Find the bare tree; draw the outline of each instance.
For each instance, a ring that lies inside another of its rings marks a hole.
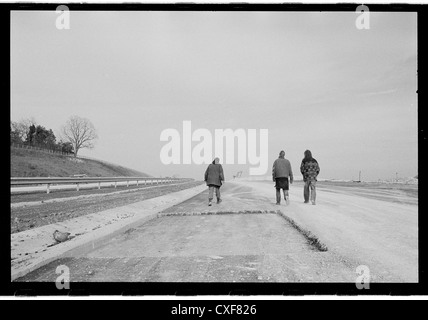
[[[28,117],[30,118],[25,118],[20,120],[16,122],[11,121],[11,129],[16,133],[20,140],[25,141],[31,125],[37,125],[37,123],[34,117]]]
[[[62,139],[71,143],[73,147],[74,156],[76,157],[79,150],[83,148],[88,148],[90,149],[94,147],[94,142],[98,137],[95,128],[92,123],[88,119],[77,116],[71,116],[64,126],[61,129],[61,133]]]

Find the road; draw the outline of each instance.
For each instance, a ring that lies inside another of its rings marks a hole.
[[[64,221],[113,208],[121,207],[138,202],[153,198],[157,198],[175,192],[201,184],[202,182],[187,181],[177,183],[154,185],[141,185],[138,187],[107,188],[98,190],[64,191],[56,191],[49,194],[43,193],[19,194],[11,195],[11,232],[14,233],[32,229],[36,229],[42,226]]]
[[[57,275],[54,271],[58,265],[65,265],[70,268],[71,281],[110,282],[279,282],[356,282],[356,268],[361,265],[369,267],[371,282],[418,282],[418,207],[414,195],[395,189],[369,189],[361,187],[341,187],[320,183],[316,207],[303,203],[301,182],[291,185],[290,193],[291,203],[287,206],[283,203],[279,206],[275,205],[275,193],[272,182],[237,181],[226,183],[222,188],[223,203],[207,207],[207,191],[164,211],[160,217],[112,238],[100,246],[90,251],[59,259],[22,277],[17,281],[55,281]],[[304,231],[308,231],[327,247],[328,251],[320,251],[308,241]]]

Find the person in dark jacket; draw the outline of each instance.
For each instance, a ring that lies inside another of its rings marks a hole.
[[[209,194],[208,198],[209,202],[208,205],[211,206],[212,204],[214,189],[216,193],[217,203],[221,202],[220,188],[222,184],[223,181],[224,184],[224,176],[223,169],[221,164],[219,164],[219,158],[215,158],[213,162],[208,167],[206,170],[205,174],[205,178],[204,180],[209,188]]]
[[[284,196],[287,206],[289,203],[289,196],[288,192],[289,188],[289,181],[292,185],[293,181],[293,175],[291,167],[289,160],[284,158],[285,156],[285,152],[281,151],[278,159],[276,159],[273,165],[272,172],[273,181],[275,182],[276,194],[276,204],[280,206],[281,198],[281,194],[280,190],[283,189]],[[289,180],[290,177],[290,182]]]
[[[316,159],[313,158],[310,150],[306,150],[304,153],[304,158],[301,163],[300,170],[303,176],[304,186],[304,202],[309,204],[309,197],[313,205],[315,205],[316,195],[316,187],[317,177],[320,171],[319,165]]]

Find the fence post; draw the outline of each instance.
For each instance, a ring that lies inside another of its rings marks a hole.
[[[127,180],[127,187],[129,187],[129,180]]]
[[[115,181],[115,188],[117,188],[117,181]]]
[[[50,185],[48,182],[47,187],[47,194],[51,193],[50,192]]]
[[[139,185],[139,181],[137,179],[137,188]]]
[[[77,191],[81,190],[80,189],[79,183],[77,183],[76,186]]]
[[[98,189],[100,189],[100,184],[102,183],[98,182]]]

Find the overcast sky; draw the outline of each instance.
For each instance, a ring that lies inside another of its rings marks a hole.
[[[296,176],[300,177],[299,166],[305,150],[310,149],[322,168],[320,178],[357,179],[361,169],[363,180],[392,179],[397,171],[400,177],[416,176],[417,172],[417,22],[415,13],[370,13],[370,30],[358,30],[355,25],[356,13],[288,12],[70,12],[70,30],[59,30],[54,26],[58,15],[53,11],[12,12],[11,30],[11,117],[14,121],[33,116],[38,123],[57,132],[72,114],[90,119],[98,131],[99,138],[93,150],[82,150],[81,154],[120,164],[157,176],[177,175],[201,179],[207,165],[163,165],[160,160],[160,149],[166,144],[159,139],[163,129],[174,128],[181,131],[184,119],[192,121],[192,129],[205,128],[214,133],[214,129],[269,129],[269,169],[282,148],[290,160]],[[240,169],[248,176],[249,165],[224,165],[227,180]]]

